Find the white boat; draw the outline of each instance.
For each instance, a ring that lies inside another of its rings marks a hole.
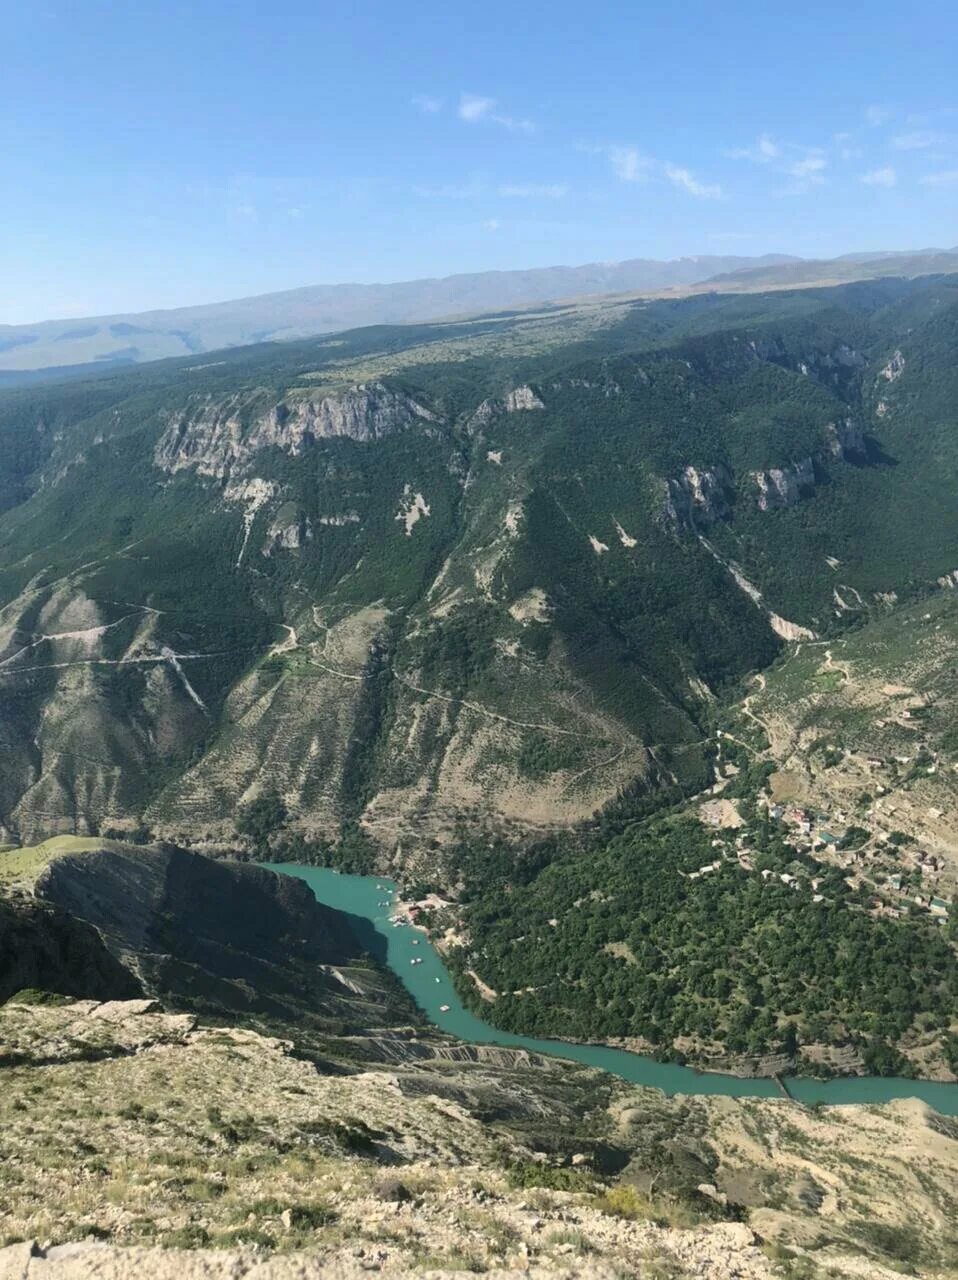
[[[450,1011],[450,1006],[448,1004],[444,1004],[439,1007],[439,1011],[443,1013]]]
[[[438,976],[437,978],[436,976],[435,981],[437,984],[441,982],[441,980]]]

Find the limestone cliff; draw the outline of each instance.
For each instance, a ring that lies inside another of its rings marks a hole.
[[[757,501],[760,510],[767,511],[776,507],[785,507],[794,505],[814,490],[815,484],[814,462],[810,456],[782,467],[753,472],[750,477],[754,482],[758,491]]]
[[[510,414],[519,412],[545,409],[545,403],[530,385],[522,385],[512,389],[502,396],[488,398],[481,402],[470,418],[468,424],[470,430],[482,427],[500,414]]]
[[[826,428],[826,447],[832,457],[853,461],[866,457],[867,449],[863,431],[850,416],[842,420],[828,424]]]
[[[293,456],[300,455],[312,442],[322,439],[346,438],[362,442],[375,441],[418,422],[436,423],[438,416],[409,395],[381,383],[359,384],[341,393],[317,398],[290,396],[273,405],[265,404],[262,394],[230,397],[219,401],[210,399],[190,405],[170,418],[154,450],[154,465],[170,473],[189,467],[201,474],[222,479],[244,464],[259,450],[274,446]]]
[[[702,469],[688,464],[679,475],[664,480],[665,498],[663,509],[666,519],[676,527],[694,528],[709,525],[727,517],[729,513],[729,491],[733,480],[727,467],[720,464],[711,468]]]

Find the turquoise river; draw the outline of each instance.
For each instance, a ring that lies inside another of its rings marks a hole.
[[[319,902],[364,920],[380,937],[387,964],[398,976],[429,1020],[442,1030],[464,1041],[515,1047],[600,1068],[633,1083],[658,1088],[670,1094],[718,1094],[730,1096],[780,1096],[775,1081],[701,1072],[612,1047],[529,1037],[506,1032],[489,1025],[464,1008],[440,958],[421,929],[391,924],[397,888],[389,879],[342,874],[329,869],[288,864],[265,864],[271,870],[299,877],[309,885]],[[848,1104],[878,1103],[901,1097],[918,1097],[942,1113],[958,1116],[958,1085],[887,1077],[853,1077],[821,1081],[805,1077],[792,1077],[784,1081],[790,1095],[801,1103]]]

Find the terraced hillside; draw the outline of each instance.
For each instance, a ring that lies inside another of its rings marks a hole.
[[[0,401],[4,461],[0,545],[2,744],[0,822],[15,840],[66,832],[145,833],[229,849],[258,843],[319,856],[332,843],[356,866],[393,856],[421,860],[465,829],[538,834],[576,823],[623,791],[693,790],[709,782],[713,701],[796,639],[835,635],[891,598],[923,593],[955,568],[954,353],[958,296],[952,276],[785,293],[587,305],[449,325],[363,330],[315,342],[244,349],[76,383],[6,392]]]

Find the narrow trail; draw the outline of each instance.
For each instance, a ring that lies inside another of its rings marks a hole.
[[[825,657],[823,665],[823,669],[827,671],[837,671],[841,673],[846,680],[850,680],[851,676],[848,667],[837,661],[833,658],[831,646],[825,648]]]
[[[393,670],[394,676],[398,682],[413,691],[449,704],[454,704],[464,707],[488,718],[523,728],[534,729],[579,739],[586,738],[600,742],[609,742],[608,738],[585,734],[572,730],[563,729],[553,725],[516,720],[503,714],[491,711],[478,704],[423,688],[414,684]]]
[[[752,702],[759,693],[763,693],[767,687],[767,680],[765,675],[760,672],[755,675],[754,679],[758,686],[757,690],[747,695],[743,700],[741,704],[742,713],[754,723],[762,732],[768,744],[768,749],[771,750],[774,740],[769,724],[752,711]],[[752,747],[747,748],[754,754],[763,754]]]
[[[393,668],[390,673],[397,682],[412,691],[424,696],[451,705],[458,705],[485,717],[521,728],[538,730],[549,733],[581,739],[585,738],[596,742],[609,743],[609,738],[565,729],[546,723],[521,721],[464,699],[444,694],[419,686],[400,674]],[[363,676],[345,672],[321,662],[314,658],[309,658],[311,664],[340,678],[358,683],[364,680]],[[624,751],[627,744],[623,744],[619,752]]]
[[[0,668],[13,662],[24,653],[46,642],[71,639],[86,640],[95,640],[100,638],[108,631],[123,624],[136,615],[128,614],[114,622],[83,629],[72,630],[59,633],[45,633],[35,634],[35,638],[11,655],[0,661]]]
[[[169,663],[170,659],[162,655],[150,655],[134,658],[112,659],[95,658],[56,663],[42,664],[29,667],[22,667],[9,671],[0,671],[0,678],[8,678],[22,674],[46,670],[63,669],[74,667],[105,665],[144,665]],[[172,655],[179,661],[190,661],[207,660],[221,655],[227,651],[216,653],[202,654],[196,653]]]
[[[627,748],[627,744],[624,744],[614,755],[605,760],[597,762],[575,774],[567,781],[560,794],[564,794],[569,791],[578,780],[592,772],[612,765],[624,754]]]

